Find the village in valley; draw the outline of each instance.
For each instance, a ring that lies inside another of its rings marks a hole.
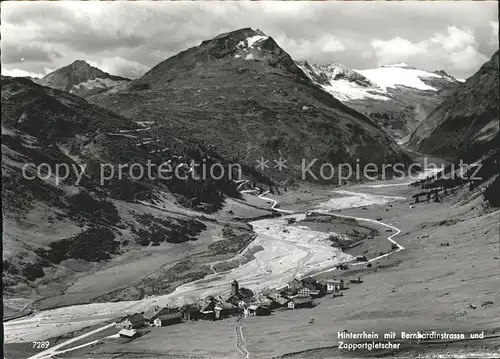
[[[230,284],[231,288],[230,294],[227,298],[211,296],[196,304],[188,304],[179,308],[154,305],[144,312],[124,316],[116,321],[116,328],[120,329],[118,337],[133,339],[148,333],[150,327],[164,327],[198,320],[213,321],[236,317],[240,320],[249,316],[266,316],[271,315],[275,312],[305,308],[311,308],[316,305],[315,299],[327,296],[334,298],[343,295],[343,291],[348,288],[344,280],[335,278],[318,281],[312,277],[300,279],[295,278],[284,287],[277,289],[266,289],[259,294],[255,294],[249,289],[243,287],[235,280]],[[362,283],[361,276],[350,280],[351,283]]]

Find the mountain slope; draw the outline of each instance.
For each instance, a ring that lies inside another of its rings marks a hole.
[[[128,82],[130,79],[118,76],[111,75],[81,60],[77,60],[71,64],[48,74],[42,78],[34,81],[42,85],[65,91],[81,96],[90,94],[100,90]]]
[[[334,164],[345,162],[353,164],[358,157],[361,163],[373,162],[406,161],[406,157],[394,142],[365,116],[351,109],[314,84],[275,41],[261,32],[246,28],[223,34],[180,53],[160,63],[142,77],[129,83],[89,96],[88,100],[138,121],[154,120],[166,125],[180,138],[194,138],[206,144],[214,145],[220,153],[254,165],[260,157],[274,159],[281,155],[288,160],[288,170],[298,175],[302,158],[308,163],[316,158]]]
[[[498,51],[477,72],[457,88],[453,95],[449,97],[423,121],[411,136],[408,146],[413,149],[428,154],[437,154],[457,158],[461,156],[475,159],[488,150],[498,146],[499,118],[499,55]]]
[[[4,298],[19,297],[26,301],[59,295],[79,277],[89,275],[103,268],[160,254],[161,265],[167,264],[169,253],[178,262],[177,252],[211,243],[211,233],[207,242],[198,244],[197,240],[210,226],[210,233],[220,231],[226,225],[237,233],[244,233],[243,237],[236,237],[239,244],[252,231],[236,221],[221,221],[215,216],[230,197],[239,198],[236,182],[228,178],[227,172],[219,179],[188,177],[190,161],[210,166],[216,163],[227,169],[227,161],[214,152],[188,140],[180,142],[168,134],[168,129],[152,124],[146,128],[106,109],[100,108],[75,95],[39,85],[27,79],[2,77],[2,161],[3,271]],[[107,286],[83,293],[75,291],[62,299],[49,302],[46,306],[84,302],[97,298],[117,288],[110,284],[117,280],[114,273]],[[188,270],[199,276],[203,271],[195,271],[190,264],[170,274],[171,280],[159,285],[150,279],[146,292],[136,292],[133,296],[149,295],[152,290],[166,290],[165,285],[174,286],[178,276],[185,275],[184,280],[189,280]],[[170,178],[160,178],[154,168],[168,162],[178,175]],[[151,163],[153,177],[130,170],[131,165],[146,167]],[[130,298],[130,293],[125,289],[112,295],[114,299]],[[128,280],[115,284],[126,288],[133,283]],[[118,165],[128,165],[123,172],[117,172]],[[251,179],[252,173],[245,172],[245,176]],[[134,274],[134,280],[140,280],[139,274]],[[177,248],[182,242],[190,245]],[[113,167],[114,175],[109,175]],[[150,274],[151,269],[144,266]]]
[[[419,70],[405,64],[389,65],[374,69],[360,70],[354,70],[340,64],[334,63],[327,65],[315,65],[304,62],[296,62],[311,79],[325,90],[348,105],[369,117],[394,138],[401,139],[411,133],[429,112],[435,108],[460,82],[443,71],[430,72]]]

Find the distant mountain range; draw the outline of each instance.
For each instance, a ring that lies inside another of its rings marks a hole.
[[[337,63],[333,63],[326,65],[316,65],[305,62],[297,62],[298,66],[316,83],[328,92],[349,106],[368,116],[383,129],[394,138],[400,140],[409,135],[430,112],[457,87],[460,82],[450,75],[443,71],[430,72],[419,70],[404,63],[384,66],[379,68],[362,70],[354,70]]]
[[[31,79],[39,84],[68,92],[80,96],[86,96],[101,90],[114,86],[125,83],[131,80],[120,76],[112,75],[93,66],[82,60],[77,60],[69,65],[52,72],[40,79]]]

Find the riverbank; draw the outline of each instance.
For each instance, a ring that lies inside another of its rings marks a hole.
[[[331,245],[354,257],[363,256],[369,259],[391,251],[391,242],[387,241],[388,233],[393,231],[379,224],[360,221],[353,219],[340,217],[330,214],[312,213],[312,215],[308,215],[306,219],[293,223],[292,226],[302,227],[306,227],[314,231],[329,233]]]

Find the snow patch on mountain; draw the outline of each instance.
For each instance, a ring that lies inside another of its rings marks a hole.
[[[264,40],[268,38],[268,36],[262,35],[255,35],[249,37],[244,40],[239,42],[237,46],[237,48],[241,49],[244,48],[253,48],[255,44]]]
[[[435,73],[419,70],[407,64],[403,63],[388,65],[373,69],[357,70],[351,69],[341,64],[333,63],[326,65],[312,65],[306,62],[298,61],[297,64],[311,80],[322,87],[323,89],[342,101],[348,101],[362,99],[372,99],[384,101],[388,101],[392,99],[391,91],[400,87],[404,87],[426,91],[437,91],[440,90],[422,81],[425,80],[437,79],[446,80],[452,82],[457,80],[445,73]]]
[[[253,60],[262,58],[263,52],[259,45],[259,44],[266,40],[270,37],[260,34],[249,36],[239,42],[236,46],[237,53],[233,56],[235,59],[242,58],[246,60]]]
[[[338,100],[345,101],[359,99],[370,98],[379,100],[386,101],[390,100],[390,98],[383,95],[384,91],[380,90],[380,94],[373,93],[378,90],[363,88],[358,85],[347,80],[338,80],[329,85],[323,85],[322,87],[328,92],[335,96]]]
[[[297,64],[311,80],[321,86],[327,92],[331,94],[338,99],[342,101],[346,101],[359,99],[370,98],[385,101],[390,99],[385,96],[385,89],[379,88],[362,75],[340,64],[334,63],[326,65],[311,65],[306,62],[296,62]]]
[[[361,74],[380,87],[384,89],[391,88],[395,88],[398,86],[404,86],[414,88],[421,90],[426,90],[437,91],[437,89],[424,83],[420,78],[439,78],[443,76],[428,72],[411,68],[392,65],[392,66],[377,68],[378,69],[356,70],[355,71]]]
[[[399,139],[409,135],[423,120],[447,95],[451,93],[459,83],[454,77],[448,74],[443,70],[437,70],[433,72],[419,70],[405,63],[386,65],[378,68],[362,70],[354,70],[337,63],[322,65],[310,64],[305,61],[297,61],[297,65],[306,75],[310,80],[337,99],[369,117],[394,138]]]

